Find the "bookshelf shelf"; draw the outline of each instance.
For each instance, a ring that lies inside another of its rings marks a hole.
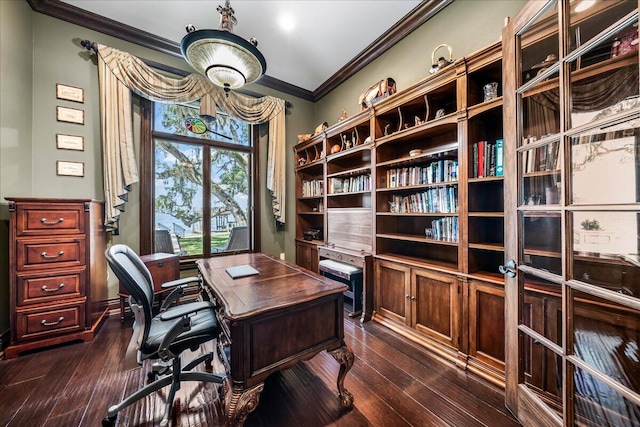
[[[370,194],[370,190],[365,190],[361,191],[355,191],[336,193],[331,193],[327,194],[327,197],[342,197],[355,195]]]
[[[406,217],[455,217],[459,215],[456,213],[420,213],[416,212],[410,213],[403,213],[389,212],[379,211],[375,214],[378,216]]]
[[[504,251],[504,245],[497,244],[483,243],[482,244],[478,243],[469,243],[469,248],[474,249],[480,249],[492,251]]]
[[[503,100],[501,96],[491,100],[469,107],[468,112],[468,119],[471,119],[488,111],[495,109],[502,109],[502,104]]]
[[[343,171],[330,174],[327,174],[327,178],[343,177],[354,176],[359,175],[370,174],[371,168],[368,166],[365,167],[357,168]]]
[[[401,192],[406,191],[417,190],[426,188],[446,186],[454,186],[458,185],[458,181],[444,181],[444,182],[416,185],[412,185],[396,187],[388,188],[377,188],[376,191],[381,193],[390,192]]]
[[[504,176],[491,176],[487,177],[475,178],[470,178],[468,179],[468,183],[472,184],[476,183],[491,182],[498,181],[502,181],[504,180]]]
[[[467,213],[469,217],[494,218],[504,218],[504,212],[471,212],[471,211]]]

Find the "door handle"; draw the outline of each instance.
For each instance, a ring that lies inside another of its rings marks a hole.
[[[512,278],[516,278],[516,271],[517,267],[516,263],[513,259],[509,259],[506,263],[506,267],[505,265],[500,265],[498,269],[500,271],[499,272]]]

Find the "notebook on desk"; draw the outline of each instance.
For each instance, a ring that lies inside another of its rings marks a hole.
[[[254,275],[255,275],[260,273],[255,269],[249,265],[237,265],[239,266],[227,267],[226,270],[230,277],[234,279]]]

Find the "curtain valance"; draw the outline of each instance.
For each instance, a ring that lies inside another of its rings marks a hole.
[[[128,53],[103,45],[98,45],[98,60],[104,171],[104,181],[106,208],[106,225],[117,230],[119,217],[131,184],[139,181],[133,144],[130,91],[155,102],[176,103],[201,101],[200,114],[215,117],[216,108],[252,124],[269,123],[267,189],[271,192],[275,222],[279,224],[285,223],[285,102],[281,99],[269,96],[254,98],[234,92],[226,93],[201,75],[191,74],[183,78],[175,78],[164,76],[151,68],[138,58]]]

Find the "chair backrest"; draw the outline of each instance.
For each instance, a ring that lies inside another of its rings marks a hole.
[[[140,306],[144,315],[144,319],[136,319],[136,322],[144,325],[143,342],[147,339],[152,316],[152,309],[154,301],[154,287],[152,277],[148,269],[136,253],[130,248],[123,244],[116,244],[106,250],[105,255],[111,269],[130,295],[134,302]]]
[[[155,229],[155,252],[159,252],[173,254],[175,251],[172,240],[169,230],[161,229]]]
[[[231,230],[226,250],[228,251],[239,250],[245,250],[249,248],[249,239],[248,226],[240,226],[234,227]]]

